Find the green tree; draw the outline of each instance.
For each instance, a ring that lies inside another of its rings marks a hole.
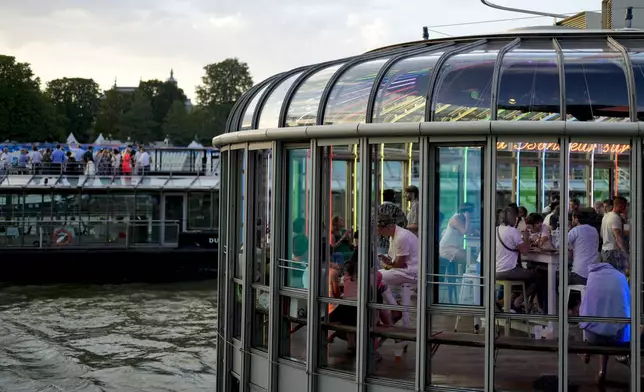
[[[98,85],[93,79],[75,78],[64,78],[52,80],[48,83],[45,93],[48,98],[54,106],[58,115],[63,118],[66,130],[66,134],[73,133],[82,142],[87,140],[91,136],[90,129],[95,119],[99,109],[101,92]]]
[[[129,137],[132,142],[148,143],[155,139],[153,133],[154,128],[158,126],[155,120],[151,103],[146,94],[140,92],[136,92],[130,109],[121,115],[116,125],[118,137],[122,140],[128,140]]]
[[[118,125],[121,118],[126,112],[130,110],[134,98],[134,94],[129,92],[122,92],[112,88],[106,92],[100,103],[99,108],[91,138],[94,139],[101,133],[106,137],[112,134],[115,138],[119,134]]]
[[[196,92],[199,104],[203,106],[209,106],[234,103],[239,97],[253,85],[253,81],[247,64],[238,60],[237,58],[230,58],[220,62],[204,66],[205,74],[202,78],[202,85],[197,86]]]
[[[64,132],[58,120],[53,107],[41,91],[39,78],[35,77],[28,63],[20,63],[16,61],[15,57],[0,55],[0,139],[22,142],[28,142],[61,141],[64,137]]]
[[[163,138],[167,137],[170,139],[171,143],[177,146],[186,146],[193,140],[194,136],[198,129],[198,124],[194,121],[195,117],[188,113],[184,102],[177,100],[172,105],[166,116],[162,125]]]
[[[139,91],[145,94],[151,102],[155,119],[158,125],[153,131],[155,138],[161,141],[164,137],[161,127],[174,102],[178,101],[183,104],[188,99],[183,90],[178,87],[176,82],[172,81],[149,80],[140,82]]]

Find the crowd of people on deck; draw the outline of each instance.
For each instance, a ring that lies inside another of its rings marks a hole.
[[[568,285],[584,286],[581,301],[569,305],[569,311],[574,315],[603,318],[630,318],[629,259],[629,231],[628,202],[625,198],[619,196],[595,204],[594,208],[582,208],[578,199],[571,199],[568,208],[568,240],[569,256]],[[561,248],[559,219],[561,206],[559,194],[551,197],[549,205],[540,213],[530,213],[526,209],[513,204],[498,211],[498,221],[496,236],[496,280],[525,281],[528,299],[519,294],[513,298],[511,310],[498,309],[515,312],[527,312],[535,302],[538,313],[547,313],[547,281],[541,269],[537,266],[522,262],[521,256],[540,251],[557,251]],[[594,345],[624,345],[630,341],[630,326],[627,322],[580,322],[587,342]],[[602,355],[597,381],[602,384],[606,378],[608,356]],[[628,358],[619,356],[618,361],[627,362]],[[588,355],[581,355],[585,362],[589,361]]]
[[[568,206],[568,241],[569,255],[568,284],[585,286],[584,295],[578,300],[572,300],[568,310],[574,315],[595,317],[630,318],[629,261],[629,224],[627,199],[618,196],[595,204],[593,208],[583,208],[578,199],[572,199]],[[559,195],[553,193],[547,206],[540,212],[531,212],[525,207],[512,204],[497,211],[496,238],[496,280],[525,281],[527,298],[521,293],[511,298],[511,309],[502,309],[501,295],[513,295],[499,292],[498,311],[547,313],[547,273],[535,263],[522,260],[522,256],[535,252],[557,253],[561,246],[560,212],[562,208]],[[385,190],[376,220],[378,235],[378,259],[375,276],[375,292],[378,303],[410,305],[404,298],[397,300],[390,288],[403,286],[416,287],[418,280],[418,188],[411,186],[404,190],[409,207],[406,213],[394,200],[394,190]],[[358,233],[347,229],[343,216],[334,216],[331,221],[329,248],[329,293],[331,297],[356,300],[358,295]],[[460,265],[467,267],[469,259],[463,236],[480,236],[479,222],[473,222],[474,204],[464,203],[450,218],[442,232],[443,214],[437,216],[437,234],[439,259],[447,264],[446,275],[462,269],[453,267]],[[630,342],[630,325],[625,323],[581,322],[581,327],[589,344],[600,345],[622,345]],[[354,306],[329,305],[329,322],[352,326],[357,325],[357,311]],[[378,326],[392,326],[402,320],[404,328],[409,325],[409,312],[379,310]],[[306,261],[308,243],[303,228],[304,222],[299,222],[293,242],[294,259]],[[347,341],[350,350],[355,350],[355,334],[335,331],[329,338],[329,342],[339,337]],[[608,356],[602,356],[597,381],[604,382],[606,375]],[[628,357],[618,357],[618,361],[627,363]],[[376,342],[376,359],[380,358]],[[480,255],[474,263],[480,263]],[[587,364],[588,357],[582,356]]]
[[[117,148],[102,148],[95,150],[93,146],[88,146],[86,151],[79,150],[75,153],[71,151],[65,151],[63,147],[59,144],[54,148],[39,149],[36,145],[32,147],[32,152],[25,149],[21,150],[17,160],[13,160],[6,146],[0,153],[0,176],[5,174],[68,175],[99,175],[103,176],[120,175],[143,175],[149,173],[152,161],[148,152],[141,145],[135,146],[129,145],[122,151]]]

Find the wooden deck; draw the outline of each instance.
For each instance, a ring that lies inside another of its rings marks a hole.
[[[495,377],[497,390],[528,391],[557,391],[556,379],[558,362],[557,353],[503,349],[498,352]],[[481,389],[484,383],[484,349],[480,347],[463,347],[441,344],[430,362],[427,374],[431,376],[431,384],[439,386],[461,387]],[[377,362],[371,360],[369,374],[376,377],[390,378],[413,382],[415,375],[415,360],[417,344],[413,341],[405,342],[408,346],[408,350],[397,362],[395,358],[395,351],[402,345],[389,338],[380,349],[382,360]],[[599,356],[592,357],[589,365],[584,364],[576,354],[569,354],[569,388],[570,392],[581,391],[596,391],[595,377],[599,368]],[[348,354],[346,342],[337,338],[327,349],[320,348],[318,355],[325,354],[320,359],[320,364],[326,362],[328,368],[347,372],[355,372],[355,354]],[[627,389],[630,377],[630,369],[611,358],[609,362],[606,391],[622,391]],[[291,341],[291,356],[304,360],[305,355],[306,341],[306,326],[293,334]],[[456,316],[434,316],[432,322],[432,333],[440,332],[453,333]],[[459,334],[473,334],[473,318],[463,317],[459,323]],[[581,332],[571,330],[570,341],[581,341]],[[527,336],[513,330],[511,336]],[[412,316],[412,326],[416,322]]]

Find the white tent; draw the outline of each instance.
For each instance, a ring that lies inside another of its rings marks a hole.
[[[74,133],[70,133],[66,140],[67,145],[74,144],[78,145],[79,143],[73,134]]]
[[[203,145],[195,141],[193,141],[186,147],[189,148],[203,148]]]
[[[105,139],[101,132],[95,141],[94,144],[97,145],[101,145],[105,143]]]

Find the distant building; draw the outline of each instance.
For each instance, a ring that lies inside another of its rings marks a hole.
[[[633,16],[631,22],[631,28],[644,29],[644,8],[641,7],[641,1],[635,0],[602,0],[601,12],[588,11],[584,11],[557,22],[556,25],[582,29],[622,29],[627,27],[625,18],[628,7],[633,7]]]
[[[138,89],[138,85],[137,87],[117,86],[117,79],[115,78],[114,84],[111,89],[121,93],[135,93]],[[174,74],[173,69],[171,69],[169,78],[165,81],[176,85],[178,84],[177,80],[174,78]],[[193,105],[190,99],[188,98],[185,103],[185,107],[188,112],[192,111]],[[103,100],[106,96],[106,91],[101,98]]]

